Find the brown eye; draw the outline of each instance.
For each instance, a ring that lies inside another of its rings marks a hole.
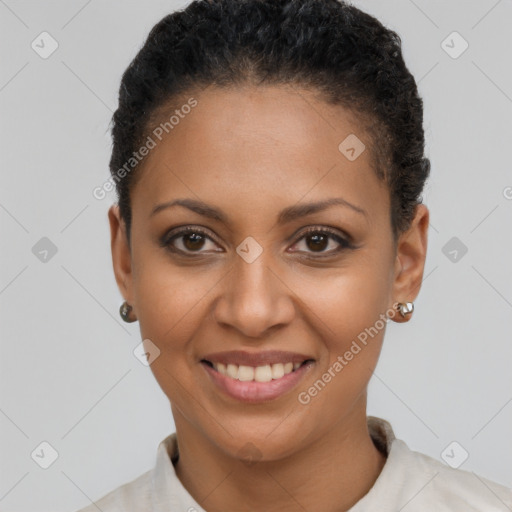
[[[218,246],[206,232],[199,228],[190,227],[172,232],[161,240],[161,245],[176,253],[188,254],[195,253],[199,255],[208,252],[219,252]],[[211,246],[210,250],[201,250],[204,248],[208,249],[208,242],[210,242]]]
[[[323,234],[315,234],[311,235],[307,235],[305,238],[309,241],[307,243],[306,241],[307,247],[313,251],[323,251],[328,245],[329,240],[330,236]]]
[[[304,240],[305,250],[299,249],[292,252],[301,252],[321,254],[327,256],[331,256],[338,253],[344,249],[347,249],[352,247],[351,243],[342,237],[336,232],[326,228],[312,228],[304,233],[295,244],[294,247],[301,244],[298,243]]]
[[[204,244],[205,240],[204,235],[195,233],[191,233],[182,236],[183,241],[183,245],[189,250],[194,251],[202,248]]]

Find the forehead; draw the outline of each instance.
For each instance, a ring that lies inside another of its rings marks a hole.
[[[210,87],[198,94],[190,95],[198,103],[192,108],[180,109],[180,104],[175,103],[148,131],[152,134],[178,110],[168,134],[164,129],[161,141],[153,135],[155,146],[144,160],[140,178],[132,191],[132,207],[147,215],[156,204],[180,197],[195,197],[228,210],[231,203],[239,209],[241,204],[255,212],[262,208],[271,209],[273,204],[296,203],[302,199],[310,201],[341,195],[348,201],[357,204],[364,203],[374,209],[387,209],[387,189],[377,178],[371,166],[370,141],[359,125],[356,115],[338,106],[325,103],[312,92],[288,86],[246,87],[236,89]]]

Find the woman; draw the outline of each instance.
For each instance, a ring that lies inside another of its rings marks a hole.
[[[115,277],[125,301],[119,311],[124,321],[139,321],[147,362],[170,403],[177,430],[159,445],[156,467],[82,510],[123,511],[385,511],[502,510],[512,507],[511,490],[465,471],[457,470],[412,450],[395,436],[388,421],[366,415],[366,388],[379,357],[387,321],[409,322],[421,284],[426,254],[429,212],[420,197],[431,166],[424,154],[423,109],[415,81],[403,61],[399,36],[353,6],[334,0],[199,0],[158,22],[123,77],[113,124],[113,147],[110,169],[120,200],[109,211]]]

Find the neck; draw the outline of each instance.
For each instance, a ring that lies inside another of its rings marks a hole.
[[[339,421],[326,435],[302,447],[284,459],[256,462],[249,465],[223,451],[214,443],[179,414],[174,413],[179,450],[179,459],[175,466],[177,476],[187,490],[202,507],[209,512],[219,512],[227,510],[264,510],[268,512],[288,512],[300,510],[321,510],[325,512],[338,512],[347,511],[371,489],[385,464],[386,458],[374,445],[367,428],[366,417],[366,400],[364,405]]]

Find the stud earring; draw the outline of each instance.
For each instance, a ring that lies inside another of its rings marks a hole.
[[[412,314],[414,310],[414,303],[412,302],[404,302],[406,303],[399,302],[401,303],[397,303],[397,308],[400,313],[402,317],[404,317],[409,314]]]
[[[119,312],[121,317],[125,322],[130,323],[135,322],[137,318],[133,318],[129,316],[132,311],[132,306],[127,303],[127,301],[124,301],[120,308]]]

